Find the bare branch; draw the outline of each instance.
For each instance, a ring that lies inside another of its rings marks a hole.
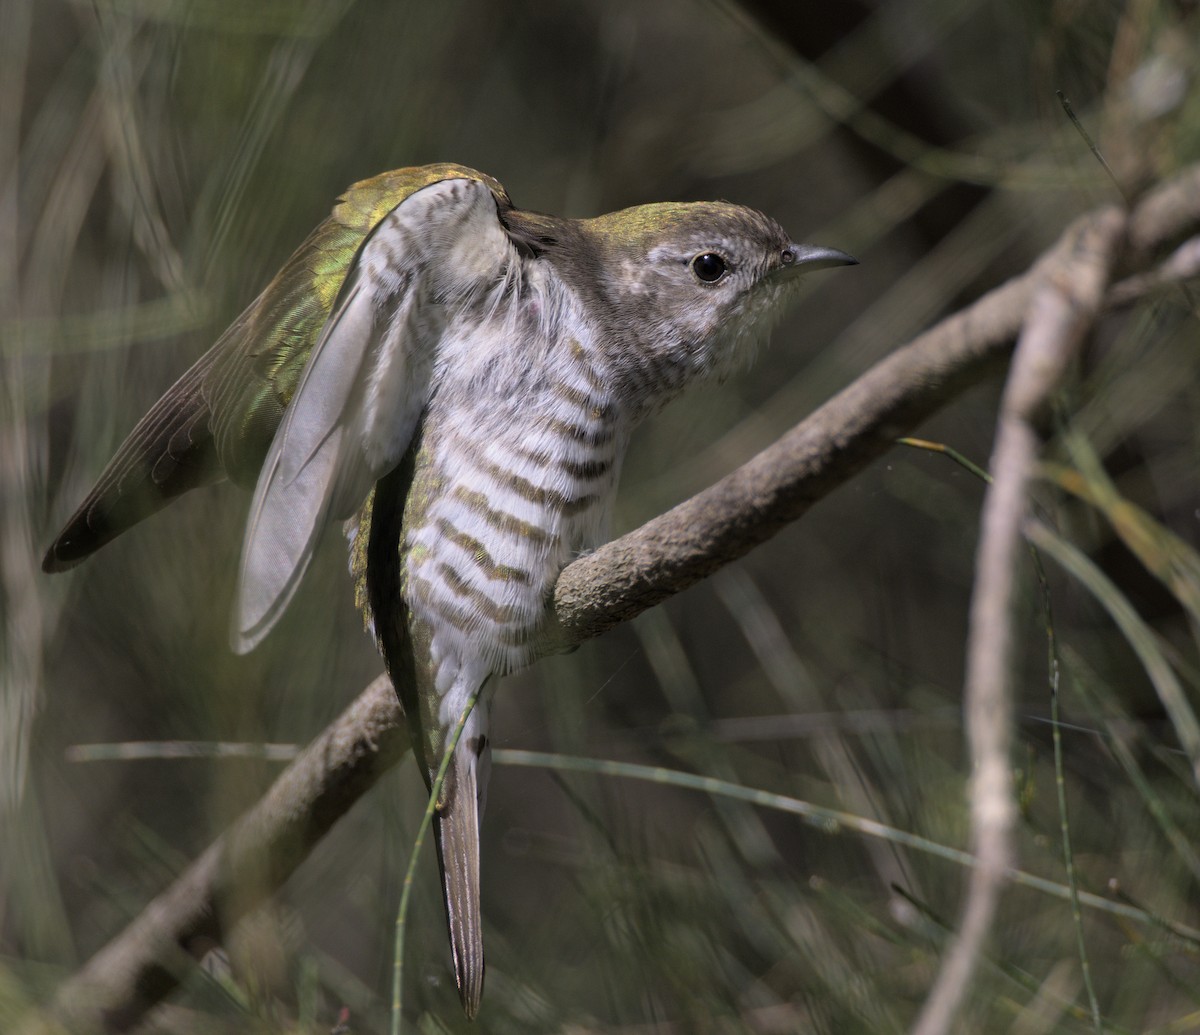
[[[973,773],[970,790],[973,850],[979,862],[971,872],[961,929],[948,949],[936,982],[915,1028],[916,1035],[943,1035],[954,1024],[990,929],[1006,874],[1013,867],[1011,833],[1016,811],[1009,771],[1013,716],[1011,660],[1013,640],[1012,615],[1021,545],[1021,527],[1027,507],[1027,487],[1038,452],[1038,437],[1032,423],[1099,312],[1111,270],[1124,237],[1126,218],[1119,209],[1107,209],[1081,219],[1066,233],[1039,275],[1041,281],[1032,298],[1003,395],[991,468],[993,479],[985,498],[971,606],[965,694],[966,725]]]
[[[676,594],[764,542],[892,446],[894,442],[1006,358],[1024,320],[1035,285],[1042,281],[1045,265],[1058,255],[1062,240],[1031,268],[930,329],[879,363],[768,448],[722,480],[664,514],[568,566],[557,581],[554,605],[565,643],[591,638]],[[1147,196],[1129,217],[1129,239],[1136,242],[1138,257],[1147,264],[1156,249],[1189,233],[1200,221],[1200,168],[1194,165]]]
[[[177,985],[193,961],[224,940],[225,931],[280,887],[333,825],[410,748],[407,728],[389,680],[380,676],[280,776],[260,802],[224,833],[164,892],[57,992],[54,1018],[35,1018],[22,1031],[28,1034],[64,1029],[71,1032],[128,1030]]]
[[[677,593],[770,537],[890,447],[895,437],[907,432],[1006,357],[1026,315],[1035,287],[1045,281],[1045,264],[1059,255],[1058,247],[1029,272],[1006,283],[898,350],[762,453],[717,484],[651,522],[565,568],[553,599],[560,646],[592,637]],[[262,802],[224,834],[169,888],[58,991],[53,1014],[27,1020],[23,1032],[52,1031],[59,1022],[72,1032],[127,1030],[176,985],[189,957],[198,956],[239,917],[278,888],[335,821],[405,752],[408,742],[402,716],[386,680],[379,679],[281,775]],[[1200,167],[1196,165],[1148,196],[1129,217],[1130,236],[1144,270],[1157,250],[1200,227]]]

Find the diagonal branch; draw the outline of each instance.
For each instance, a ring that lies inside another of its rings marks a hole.
[[[22,1033],[127,1031],[178,985],[194,962],[225,939],[223,934],[282,885],[341,816],[402,758],[409,747],[407,727],[388,678],[381,675],[285,769],[261,800],[226,831],[120,933],[57,991],[53,1018],[43,1016],[28,1021]]]
[[[903,435],[1007,358],[1049,258],[932,328],[881,362],[767,449],[716,484],[663,515],[568,566],[559,579],[553,602],[560,646],[594,637],[691,585],[765,541],[867,465]],[[265,797],[226,832],[165,891],[59,990],[51,1012],[26,1019],[22,1032],[128,1030],[177,985],[190,959],[199,956],[241,917],[280,886],[330,828],[408,749],[402,714],[385,679],[377,679],[279,778]],[[1193,166],[1146,197],[1129,216],[1130,273],[1145,272],[1155,254],[1200,228],[1200,166]]]
[[[1014,278],[933,327],[880,362],[760,454],[717,483],[643,526],[569,565],[561,575],[555,591],[555,609],[567,643],[590,638],[681,591],[765,541],[890,448],[895,441],[1006,359],[1022,325],[1035,287],[1063,245],[1061,240],[1024,274]],[[1130,216],[1128,230],[1132,260],[1147,268],[1154,253],[1192,233],[1200,226],[1200,165],[1191,167],[1146,196]],[[1131,292],[1152,290],[1156,277],[1125,285],[1118,302],[1128,304]]]

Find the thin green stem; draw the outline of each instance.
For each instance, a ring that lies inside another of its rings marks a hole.
[[[903,437],[896,440],[898,444],[944,455],[951,459],[986,483],[991,484],[992,478],[988,472],[952,447],[940,442],[912,437]]]
[[[974,867],[978,862],[973,855],[864,817],[817,805],[787,796],[717,779],[654,766],[510,749],[498,749],[493,752],[493,763],[605,775],[664,784],[730,798],[800,816],[812,825],[830,834],[846,830],[888,841],[968,867]],[[1145,910],[1081,891],[1078,898],[1081,905],[1148,925],[1159,926],[1159,921]],[[1068,901],[1072,898],[1068,887],[1017,869],[1009,869],[1004,876],[1014,883]],[[1174,935],[1200,946],[1200,929],[1172,922],[1170,929]]]
[[[1064,760],[1059,709],[1059,697],[1061,670],[1054,624],[1050,588],[1038,551],[1030,544],[1030,551],[1041,593],[1046,625],[1052,737],[1057,801],[1059,815],[1062,850],[1070,898],[1072,917],[1084,985],[1087,993],[1093,1026],[1097,1033],[1104,1033],[1103,1020],[1093,982],[1084,934],[1082,913],[1068,817]]]

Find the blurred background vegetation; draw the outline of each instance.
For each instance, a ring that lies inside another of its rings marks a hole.
[[[260,289],[349,183],[389,168],[448,159],[493,173],[520,206],[580,217],[650,200],[725,198],[767,210],[800,238],[853,251],[861,268],[811,277],[807,296],[750,372],[676,404],[635,438],[621,492],[617,530],[629,529],[731,470],[916,331],[1027,265],[1077,212],[1121,196],[1065,116],[1054,91],[1064,91],[1129,194],[1200,158],[1199,17],[1195,0],[843,0],[830,2],[388,0],[4,0],[0,7],[0,680],[0,1028],[84,962],[268,786],[281,763],[248,759],[69,761],[69,747],[99,742],[307,743],[381,667],[354,611],[342,543],[332,534],[280,629],[251,657],[232,657],[225,636],[246,497],[227,485],[188,496],[66,577],[40,574],[41,552],[136,419]],[[498,697],[494,745],[651,763],[834,806],[955,848],[967,841],[960,688],[981,481],[941,456],[899,448],[749,558],[625,627],[505,682]],[[492,1032],[902,1032],[920,1007],[956,919],[966,872],[948,860],[685,789],[498,765],[483,831],[487,990],[478,1030]],[[1200,1031],[1200,803],[1195,782],[1142,663],[1090,592],[1048,564],[1061,659],[1065,796],[1080,888],[1153,913],[1150,925],[1088,907],[1081,938],[1106,1031]],[[153,1023],[163,1031],[329,1031],[347,1007],[354,1032],[386,1028],[393,919],[424,788],[407,762],[346,816],[270,907],[251,916]],[[1152,550],[1174,532],[1185,572],[1197,571],[1200,357],[1194,308],[1180,291],[1103,322],[1064,394],[1049,449],[1140,506]],[[1095,1031],[1069,904],[1034,889],[1009,890],[962,1031]],[[1025,572],[1018,709],[1021,866],[1064,883],[1041,594]],[[1146,622],[1146,642],[1197,698],[1196,606],[1152,577],[1099,510],[1043,482],[1040,504]],[[466,1030],[453,987],[432,852],[425,853],[411,927],[406,1014],[422,1032]],[[987,462],[1000,379],[969,391],[921,433]]]

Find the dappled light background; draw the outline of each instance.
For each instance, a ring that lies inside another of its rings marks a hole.
[[[1188,0],[988,3],[980,0],[494,2],[7,0],[0,12],[0,658],[0,1027],[89,958],[267,788],[283,763],[267,758],[76,759],[79,744],[306,744],[382,667],[353,607],[344,540],[332,529],[288,615],[258,651],[239,659],[227,647],[231,593],[248,496],[227,484],[190,494],[65,576],[42,575],[40,555],[135,421],[259,291],[348,184],[392,167],[454,160],[497,176],[519,206],[580,217],[646,201],[724,198],[768,211],[798,239],[850,250],[863,265],[809,276],[805,296],[752,367],[676,403],[637,433],[624,472],[615,532],[631,529],[734,469],[919,330],[1027,266],[1078,212],[1141,190],[1200,156],[1196,5]],[[494,744],[692,771],[845,810],[958,849],[968,840],[960,687],[982,481],[944,456],[900,447],[742,562],[572,654],[548,659],[499,687]],[[493,773],[482,837],[488,982],[478,1031],[902,1032],[919,1010],[956,922],[966,871],[944,858],[681,788],[499,765]],[[1145,670],[1090,593],[1049,566],[1065,716],[1063,783],[1080,887],[1160,916],[1157,928],[1087,909],[1081,929],[1100,1010],[1115,1030],[1190,1030],[1199,1015],[1197,789]],[[171,1001],[191,1031],[328,1031],[347,1007],[356,1032],[386,1029],[394,915],[425,791],[408,760],[341,821],[270,906],[253,914]],[[1102,322],[1046,429],[1053,458],[1098,467],[1196,565],[1199,355],[1193,297],[1178,291]],[[1093,1030],[1069,903],[1021,886],[1007,891],[963,1031]],[[1022,868],[1065,883],[1050,729],[1045,618],[1031,568],[1021,579],[1017,771]],[[1038,499],[1058,528],[1102,567],[1197,701],[1196,613],[1146,570],[1096,509],[1042,482]],[[406,1013],[424,1031],[466,1030],[453,984],[432,850],[425,853],[409,935]],[[998,368],[920,432],[986,466],[1003,372]],[[1114,185],[1054,93],[1064,92],[1121,186]]]

